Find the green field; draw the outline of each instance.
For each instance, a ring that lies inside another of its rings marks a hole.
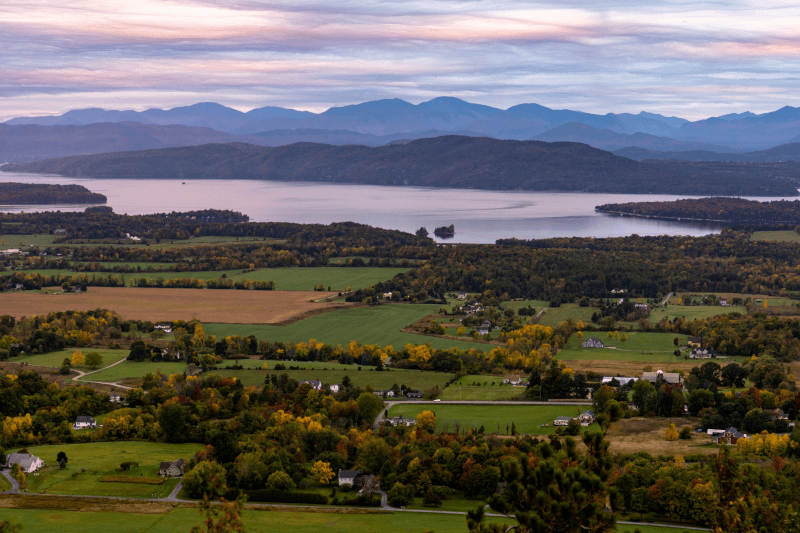
[[[89,352],[99,352],[103,357],[102,367],[108,366],[118,361],[126,358],[130,354],[128,350],[99,349],[92,347],[84,347],[41,354],[26,355],[22,355],[12,359],[9,361],[20,363],[24,362],[32,365],[59,368],[65,358],[71,358],[74,352],[79,351],[85,356]],[[79,366],[73,368],[86,372],[91,371],[91,369],[85,366]]]
[[[235,377],[239,379],[246,385],[262,386],[267,374],[272,373],[281,374],[286,373],[291,378],[299,381],[306,380],[317,380],[329,384],[340,384],[345,376],[349,376],[353,384],[360,387],[370,386],[376,390],[388,390],[394,385],[405,385],[411,388],[425,391],[437,386],[441,389],[453,375],[445,373],[400,369],[378,372],[369,367],[364,366],[360,372],[357,365],[351,365],[348,370],[264,370],[223,370],[211,371],[207,374],[228,377]],[[319,364],[321,369],[325,364]],[[274,366],[270,360],[270,366]]]
[[[245,528],[248,533],[284,533],[288,531],[295,533],[350,533],[354,531],[392,533],[420,533],[424,531],[434,531],[438,533],[464,533],[467,529],[464,515],[457,515],[401,512],[395,513],[375,512],[366,514],[316,513],[293,511],[273,511],[268,509],[261,510],[246,510],[243,515]],[[202,516],[197,509],[177,509],[164,514],[138,514],[119,512],[85,512],[41,510],[3,509],[3,518],[12,520],[24,525],[24,533],[106,533],[110,531],[117,533],[162,533],[187,532],[195,525],[201,525]],[[653,529],[642,533],[661,533]],[[488,519],[489,523],[499,519]]]
[[[755,231],[750,237],[751,242],[752,241],[785,242],[800,243],[800,235],[792,230],[786,230],[782,231]]]
[[[502,303],[502,306],[505,307],[516,309],[529,306],[534,308],[538,311],[545,307],[549,307],[549,302],[538,300],[510,300]]]
[[[335,311],[322,314],[285,326],[230,324],[203,324],[206,335],[215,335],[219,338],[232,335],[246,336],[253,334],[260,340],[301,342],[314,338],[321,342],[334,345],[340,344],[346,346],[352,339],[364,344],[392,345],[396,349],[401,349],[407,344],[431,344],[433,348],[447,349],[453,348],[486,350],[492,348],[487,344],[438,338],[402,332],[403,328],[438,310],[440,306],[416,304],[392,304]]]
[[[27,477],[28,491],[34,493],[45,492],[49,494],[125,496],[130,497],[166,497],[177,484],[178,480],[170,480],[160,485],[98,482],[101,477],[112,475],[122,475],[134,477],[158,477],[159,462],[181,458],[189,459],[204,446],[200,444],[173,444],[124,441],[81,444],[70,444],[47,446],[37,446],[28,448],[29,452],[43,459],[46,465],[35,474]],[[124,473],[117,471],[119,464],[126,461],[135,461],[140,464],[139,468]],[[68,458],[67,468],[61,470],[55,459],[59,451],[64,451]]]
[[[113,367],[97,372],[86,378],[88,380],[106,382],[116,382],[126,378],[142,378],[148,373],[153,373],[160,372],[166,375],[175,374],[183,374],[186,369],[186,363],[182,362],[142,362],[126,361]]]
[[[648,319],[651,325],[657,323],[663,319],[672,320],[677,317],[682,317],[687,320],[703,319],[735,312],[746,314],[746,308],[743,306],[730,306],[726,307],[718,306],[705,306],[701,305],[695,306],[685,306],[671,303],[666,307],[657,307],[651,310],[650,316]]]
[[[553,422],[558,416],[565,416],[576,417],[582,411],[589,410],[590,406],[538,406],[523,405],[517,406],[501,405],[497,406],[485,405],[446,405],[424,404],[396,404],[389,411],[389,416],[393,417],[401,415],[405,418],[414,418],[423,411],[429,410],[435,412],[437,419],[437,426],[441,429],[454,430],[454,425],[458,422],[463,430],[484,426],[486,434],[497,433],[499,424],[499,431],[501,435],[506,435],[506,424],[510,428],[513,421],[521,434],[530,434],[534,435],[555,433]],[[549,427],[541,427],[542,424],[549,424]]]
[[[221,278],[223,274],[229,279],[236,281],[275,281],[277,290],[293,290],[312,291],[316,285],[322,284],[326,290],[329,286],[332,291],[344,291],[348,286],[353,290],[366,288],[377,283],[387,281],[398,274],[408,272],[408,268],[348,267],[287,267],[285,268],[266,268],[244,273],[240,270],[212,271],[150,272],[121,273],[129,283],[131,279],[142,279],[155,280],[159,278],[166,280],[183,278],[209,280]],[[108,272],[75,272],[71,270],[41,269],[30,269],[20,270],[26,274],[37,273],[43,276],[73,276],[78,274],[106,276],[110,273],[110,267]],[[160,264],[154,263],[129,263],[133,266],[151,265],[155,268]]]
[[[54,236],[47,234],[32,234],[27,235],[0,235],[0,249],[17,248],[21,249],[30,247],[30,245],[41,246],[47,246],[53,244]]]
[[[688,336],[677,334],[620,331],[620,338],[623,334],[627,335],[627,341],[623,343],[619,339],[607,338],[608,332],[593,332],[585,331],[584,340],[597,336],[606,345],[612,345],[616,348],[583,348],[574,334],[570,339],[566,349],[560,350],[557,357],[561,360],[608,360],[631,361],[668,362],[676,360],[673,354],[675,347],[673,343],[673,338],[678,337],[680,346],[685,348]]]
[[[463,377],[446,388],[440,396],[441,400],[512,400],[522,398],[525,390],[524,387],[501,386],[503,378],[496,376],[470,375]],[[480,386],[476,385],[480,382]]]
[[[563,304],[559,307],[551,308],[549,306],[538,322],[541,325],[555,327],[568,319],[572,319],[574,323],[581,321],[585,323],[590,323],[592,315],[599,310],[592,307],[579,307],[578,304]],[[538,312],[542,308],[537,308]]]

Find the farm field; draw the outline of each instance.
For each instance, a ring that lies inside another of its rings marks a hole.
[[[158,477],[159,462],[183,458],[188,459],[205,446],[198,444],[175,444],[123,441],[98,443],[37,446],[28,448],[30,452],[44,460],[45,465],[36,476],[28,476],[27,481],[29,491],[33,493],[46,492],[50,494],[62,494],[75,495],[79,494],[130,497],[166,497],[177,484],[177,479],[171,480],[159,485],[136,483],[100,482],[99,479],[105,476],[118,475],[129,477]],[[127,461],[139,462],[139,468],[125,472],[116,471],[120,464]],[[59,451],[64,451],[68,458],[67,468],[61,470],[55,459]]]
[[[22,355],[15,358],[11,359],[12,362],[25,363],[33,365],[58,368],[65,358],[71,358],[76,351],[80,351],[85,356],[87,353],[94,352],[100,353],[103,357],[102,368],[125,358],[130,354],[128,350],[99,349],[92,347],[85,347],[83,348],[76,348],[42,354]],[[72,367],[85,372],[92,370],[88,367],[84,366]]]
[[[297,533],[351,533],[355,531],[391,533],[403,533],[429,531],[440,533],[462,533],[467,530],[464,515],[370,512],[346,513],[286,511],[284,507],[280,510],[262,509],[247,509],[243,514],[245,528],[248,533],[283,533],[290,531]],[[177,531],[188,531],[192,526],[201,524],[202,517],[197,509],[178,508],[165,513],[137,514],[114,509],[106,512],[26,509],[3,509],[4,518],[8,518],[24,525],[24,533],[48,533],[55,531],[62,533],[106,533],[111,530],[117,533],[173,533]],[[662,533],[658,531],[644,530],[641,533]],[[490,524],[500,519],[489,519]]]
[[[503,302],[502,305],[505,307],[516,309],[529,306],[534,308],[538,311],[545,307],[549,307],[549,302],[537,300],[512,300]]]
[[[47,246],[52,244],[54,239],[54,235],[44,234],[10,235],[1,234],[0,237],[0,249],[16,248],[20,249],[30,247],[31,245],[40,246]]]
[[[511,427],[512,422],[516,424],[517,430],[522,434],[528,434],[537,435],[554,433],[556,429],[553,425],[553,421],[560,416],[576,417],[582,411],[589,410],[591,406],[535,406],[523,405],[519,406],[461,405],[407,404],[396,404],[389,411],[389,417],[395,417],[401,415],[405,418],[414,418],[423,411],[430,410],[436,414],[438,428],[447,428],[452,432],[457,421],[463,430],[472,428],[476,429],[484,425],[486,434],[492,434],[498,432],[499,423],[499,434],[506,435],[506,424]],[[539,427],[545,423],[550,425],[546,427]]]
[[[660,362],[668,362],[678,360],[673,354],[675,347],[672,340],[677,336],[681,347],[686,346],[687,336],[664,333],[634,332],[619,332],[627,335],[627,341],[623,343],[618,339],[609,339],[606,332],[588,332],[584,333],[584,340],[593,337],[598,337],[605,345],[612,345],[617,348],[581,348],[575,335],[571,337],[566,349],[561,350],[558,354],[559,360],[610,360]]]
[[[233,335],[245,336],[253,334],[260,340],[301,342],[314,338],[321,342],[335,345],[340,344],[345,345],[353,339],[363,344],[391,345],[396,349],[401,349],[407,344],[430,344],[434,348],[448,349],[453,347],[484,350],[491,349],[490,345],[468,341],[452,340],[409,333],[400,330],[440,308],[434,305],[412,304],[389,304],[373,307],[362,307],[338,310],[313,316],[285,326],[226,324],[213,323],[203,324],[206,335],[214,335],[218,338]]]
[[[375,367],[363,367],[360,372],[357,365],[351,365],[348,369],[324,370],[317,369],[303,370],[226,370],[222,369],[208,372],[208,376],[235,377],[242,381],[244,385],[250,385],[263,386],[266,376],[271,373],[279,375],[285,373],[291,378],[298,381],[307,380],[318,380],[325,384],[340,384],[345,376],[349,377],[353,384],[362,388],[369,384],[375,390],[388,390],[394,385],[405,385],[413,389],[425,391],[437,386],[441,388],[453,377],[451,374],[416,370],[396,369],[378,372],[371,369]]]
[[[502,386],[502,377],[478,375],[469,375],[461,378],[457,381],[444,389],[440,397],[443,400],[513,400],[522,398],[526,387],[514,387],[506,385]],[[480,386],[474,384],[480,382]]]
[[[559,307],[552,308],[548,307],[537,323],[541,325],[555,327],[568,319],[572,319],[574,323],[581,321],[585,323],[590,323],[592,315],[599,310],[592,307],[581,307],[577,304],[563,304]],[[541,310],[541,307],[537,307],[537,312]]]
[[[690,440],[678,439],[674,441],[667,441],[664,437],[665,429],[673,422],[679,430],[685,426],[698,427],[700,420],[694,417],[680,417],[678,418],[636,418],[624,419],[612,425],[607,434],[607,439],[610,443],[610,453],[615,454],[626,454],[644,451],[653,455],[664,455],[673,456],[677,454],[683,455],[700,453],[716,455],[719,450],[716,445],[712,445],[710,437],[703,433],[693,433]]]
[[[657,307],[651,310],[650,316],[648,319],[651,324],[657,323],[663,319],[671,320],[677,317],[682,317],[687,320],[702,319],[737,312],[743,314],[747,313],[745,306],[731,306],[727,307],[715,306],[684,306],[671,303],[666,307]]]
[[[388,281],[396,275],[408,271],[408,268],[350,267],[288,267],[284,268],[266,268],[244,273],[240,270],[210,271],[180,271],[120,273],[127,281],[143,279],[154,280],[160,278],[166,280],[183,278],[207,280],[212,279],[219,279],[224,276],[235,281],[272,281],[276,283],[276,290],[287,291],[313,291],[315,286],[321,284],[326,288],[330,287],[331,291],[344,291],[349,287],[353,290],[366,288],[379,282]],[[84,274],[90,277],[94,275],[105,277],[112,272],[114,263],[105,263],[104,268],[108,271],[96,272],[77,272],[70,270],[42,269],[32,269],[20,270],[26,274],[37,273],[43,276],[54,276],[58,275],[69,276]],[[149,265],[156,269],[161,265],[157,263],[129,263],[134,267],[140,266],[145,270]],[[162,265],[168,268],[171,265]]]
[[[204,290],[196,289],[120,288],[92,287],[86,292],[79,293],[47,295],[22,291],[4,295],[4,309],[17,318],[57,311],[104,308],[118,312],[128,319],[156,321],[187,320],[197,319],[203,322],[213,322],[254,324],[275,323],[295,319],[306,313],[341,308],[347,304],[317,303],[310,301],[334,294],[325,292],[274,291]]]
[[[187,364],[183,362],[142,362],[126,361],[113,367],[94,373],[90,376],[86,376],[86,380],[93,381],[109,382],[113,383],[128,378],[142,378],[148,373],[155,373],[160,372],[166,375],[175,374],[184,374]]]
[[[787,242],[796,243],[800,242],[800,235],[794,231],[790,230],[786,230],[782,231],[757,231],[752,233],[749,240],[758,242],[762,241],[775,242]]]

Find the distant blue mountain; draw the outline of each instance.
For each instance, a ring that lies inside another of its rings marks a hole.
[[[137,122],[145,124],[203,127],[237,135],[250,135],[266,132],[304,131],[301,136],[311,136],[324,143],[328,139],[335,144],[346,139],[358,139],[350,133],[365,135],[363,141],[371,146],[388,138],[413,140],[432,130],[448,134],[459,132],[503,139],[527,140],[535,138],[566,124],[581,124],[600,131],[607,131],[630,136],[626,139],[616,137],[614,142],[632,142],[636,146],[653,149],[653,139],[635,135],[642,134],[674,140],[687,146],[712,145],[719,151],[729,150],[736,151],[761,150],[800,139],[800,109],[788,106],[772,112],[757,115],[750,112],[729,114],[695,122],[648,112],[595,114],[572,110],[554,110],[535,103],[521,104],[505,110],[489,106],[470,103],[454,97],[439,97],[416,105],[400,99],[385,99],[331,108],[319,114],[278,107],[262,107],[245,113],[216,103],[203,103],[166,110],[152,109],[140,112],[96,109],[73,110],[56,117],[23,117],[10,120],[6,124],[71,125],[84,125],[105,122]],[[598,134],[587,129],[583,132],[576,130],[568,133],[576,141],[594,145],[598,144]],[[297,134],[273,133],[266,137],[291,137]],[[322,134],[321,130],[329,130],[332,134]],[[657,145],[662,149],[671,143]]]

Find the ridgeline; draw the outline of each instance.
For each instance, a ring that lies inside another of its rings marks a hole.
[[[5,182],[0,184],[0,205],[43,205],[66,204],[102,204],[107,201],[107,197],[101,194],[92,192],[80,185],[70,184],[66,185],[50,184],[33,184],[25,183]]]
[[[579,143],[501,140],[458,136],[445,136],[380,147],[344,146],[304,143],[268,148],[241,143],[220,144],[66,157],[29,163],[5,165],[0,170],[12,172],[47,173],[86,178],[191,179],[240,179],[325,182],[401,186],[415,186],[471,189],[660,194],[779,196],[798,196],[797,188],[773,175],[723,172],[713,168],[638,162]]]

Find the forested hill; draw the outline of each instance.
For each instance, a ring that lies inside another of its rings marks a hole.
[[[95,193],[80,185],[71,184],[67,185],[18,183],[10,182],[0,182],[0,205],[41,205],[64,204],[101,204],[107,202],[107,197],[101,194]]]
[[[273,148],[265,148],[241,143],[219,144],[69,157],[1,167],[3,171],[57,174],[74,177],[113,178],[248,179],[291,181],[314,181],[385,185],[514,190],[774,196],[797,196],[797,190],[785,182],[769,176],[760,176],[756,179],[746,173],[733,175],[706,168],[698,170],[691,167],[638,162],[578,143],[501,140],[458,136],[444,136],[382,147],[346,146],[300,143]]]
[[[620,204],[607,204],[596,207],[596,211],[644,217],[693,219],[747,223],[800,223],[800,201],[788,201],[784,200],[765,202],[737,198],[715,197],[713,198],[688,199],[665,202],[639,202]]]

